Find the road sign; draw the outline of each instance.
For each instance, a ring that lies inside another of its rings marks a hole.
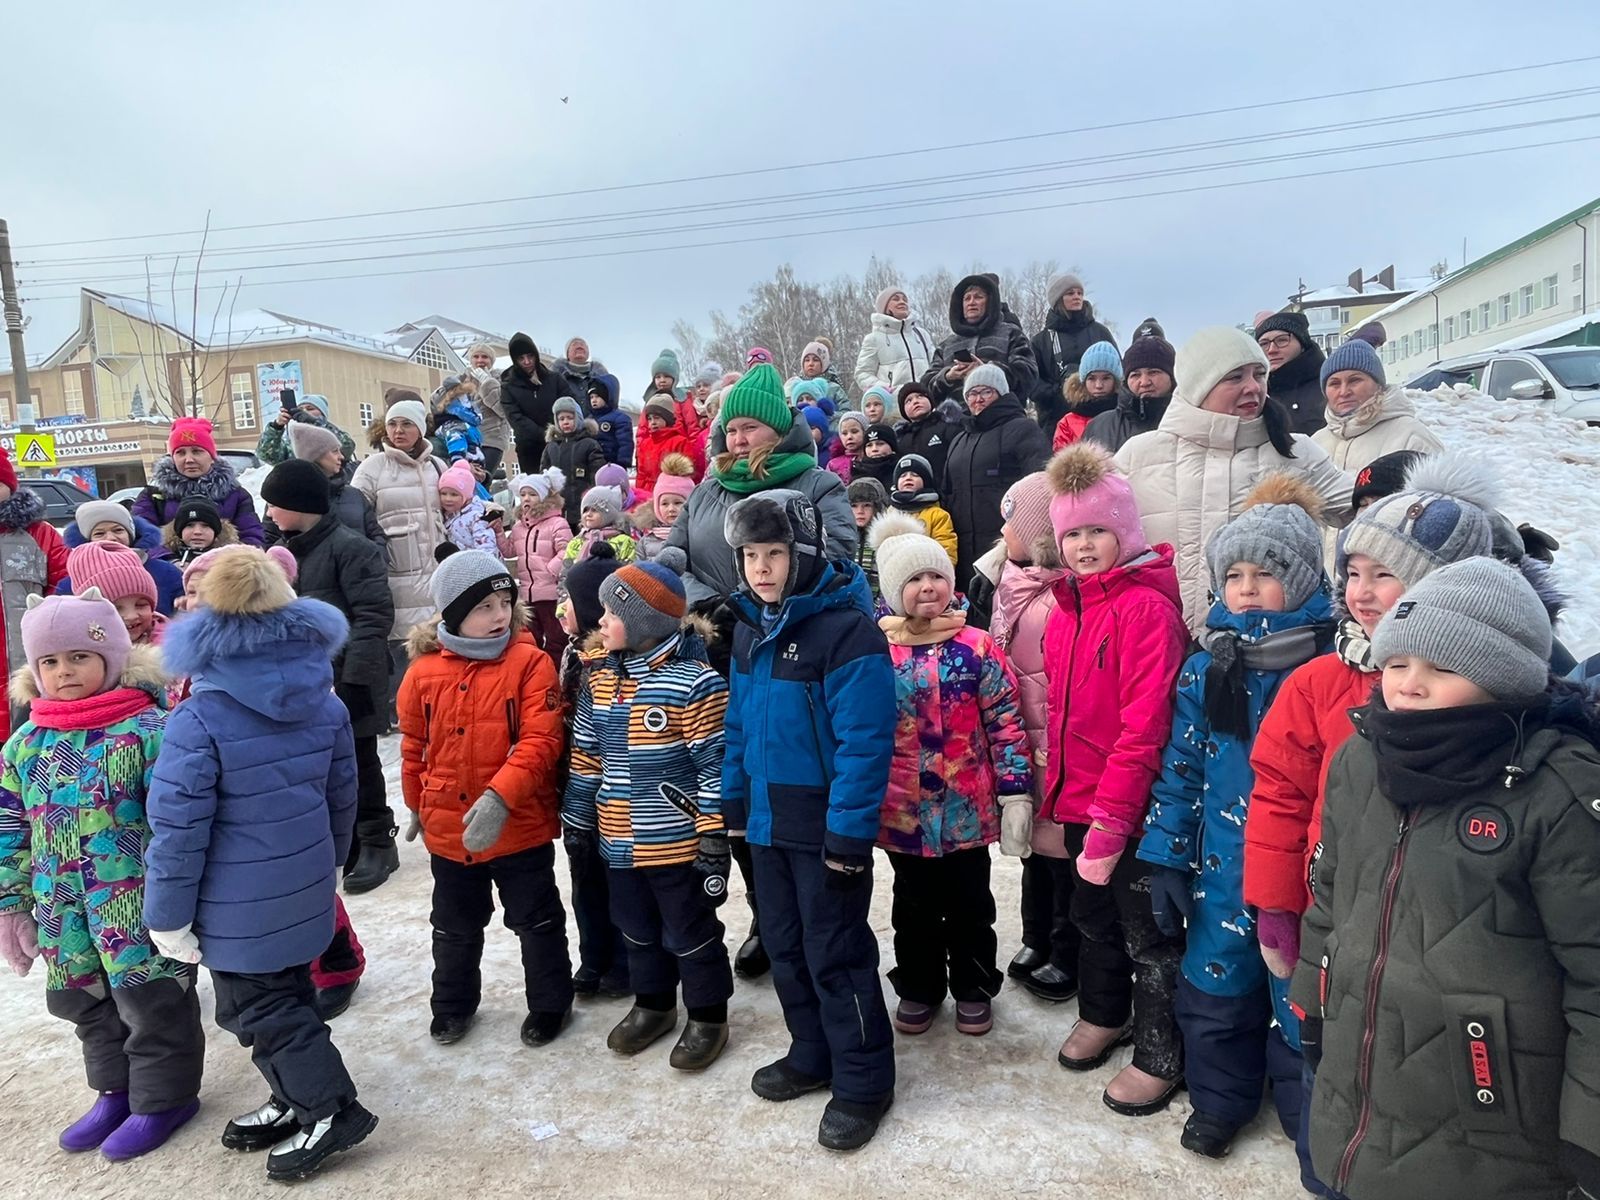
[[[26,433],[18,433],[17,438],[17,464],[26,468],[52,468],[57,466],[55,439],[52,434]]]

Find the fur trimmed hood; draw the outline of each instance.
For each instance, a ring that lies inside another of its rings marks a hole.
[[[585,436],[597,439],[599,432],[598,422],[591,418],[584,418],[576,430],[570,435],[561,433],[553,421],[546,429],[547,440],[555,442],[564,442],[577,439]]]
[[[161,647],[164,665],[175,676],[190,675],[192,692],[217,691],[228,693],[237,703],[274,720],[288,722],[304,718],[308,699],[333,688],[332,661],[348,638],[348,622],[336,608],[316,599],[302,598],[270,612],[238,615],[206,606],[169,624]],[[226,555],[207,575],[214,575],[223,561],[244,555]]]
[[[241,543],[236,526],[229,520],[223,519],[221,523],[222,528],[211,548],[219,548]],[[187,549],[174,525],[163,526],[163,534],[160,544],[175,555],[180,554]],[[346,480],[341,477],[330,481],[330,492],[335,487],[342,489]],[[136,526],[149,523],[136,517]]]
[[[40,495],[23,485],[12,496],[0,505],[0,530],[24,530],[43,519],[45,514],[45,504]]]
[[[163,670],[161,652],[155,646],[136,644],[131,649],[124,669],[117,683],[117,687],[138,689],[147,693],[161,707],[166,708],[166,690],[170,679]],[[42,695],[30,667],[24,664],[14,672],[9,681],[9,696],[13,704],[23,706]]]
[[[197,478],[191,479],[179,473],[171,456],[167,455],[158,460],[152,470],[149,488],[169,500],[181,500],[193,495],[201,495],[220,505],[239,486],[235,470],[229,461],[220,457],[215,459],[209,471]]]

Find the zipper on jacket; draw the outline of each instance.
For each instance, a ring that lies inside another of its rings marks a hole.
[[[832,762],[824,756],[817,720],[816,708],[810,683],[804,685],[810,718],[811,730],[816,748],[817,761],[830,788],[833,776],[832,767]]]
[[[1070,696],[1075,664],[1077,641],[1075,637],[1070,651],[1065,674],[1066,684],[1063,695],[1063,710],[1059,728],[1060,754],[1065,758],[1070,710]],[[1055,806],[1065,782],[1066,769],[1064,760],[1056,782],[1056,787],[1047,799],[1050,808],[1049,815],[1054,820]],[[1082,627],[1083,607],[1080,587],[1075,578],[1071,584],[1075,612],[1080,634]]]
[[[1110,635],[1108,634],[1102,641],[1099,646],[1096,653],[1096,661],[1098,669],[1105,669],[1105,654],[1109,641]]]
[[[508,699],[505,704],[509,736],[509,743],[513,748],[518,741],[520,733],[519,726],[519,718],[515,699]]]
[[[428,759],[428,747],[430,743],[431,721],[431,704],[424,703],[424,726],[422,734],[422,756],[425,764]]]
[[[1333,1183],[1334,1190],[1342,1194],[1346,1188],[1355,1157],[1370,1127],[1372,1116],[1371,1074],[1374,1048],[1378,996],[1389,952],[1393,909],[1400,875],[1403,867],[1411,824],[1411,810],[1402,810],[1389,865],[1384,878],[1377,935],[1377,948],[1368,975],[1364,998],[1362,1036],[1357,1068],[1357,1087],[1360,1094],[1360,1108],[1356,1127],[1342,1154]]]

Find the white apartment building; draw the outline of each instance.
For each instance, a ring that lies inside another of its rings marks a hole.
[[[1584,315],[1600,316],[1600,199],[1596,199],[1366,317],[1384,324],[1389,340],[1380,352],[1392,382],[1410,380],[1437,362],[1501,347],[1504,343],[1543,344],[1535,335],[1548,329],[1551,341],[1571,342],[1581,336]]]

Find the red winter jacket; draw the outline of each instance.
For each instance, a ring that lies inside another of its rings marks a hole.
[[[1045,628],[1045,658],[1051,665],[1048,705],[1049,755],[1044,808],[1058,823],[1095,824],[1127,838],[1138,834],[1171,729],[1175,682],[1188,645],[1171,545],[1162,544],[1135,561],[1102,574],[1081,577],[1069,573],[1054,585],[1057,605]]]
[[[1348,712],[1367,703],[1380,674],[1359,671],[1332,652],[1305,663],[1287,676],[1262,721],[1250,758],[1255,780],[1245,825],[1244,895],[1247,905],[1302,914],[1310,904],[1309,878],[1318,851],[1326,777],[1335,753],[1354,731]]]
[[[692,437],[676,426],[668,426],[656,431],[646,427],[638,431],[635,440],[636,466],[635,487],[641,491],[653,493],[662,460],[666,455],[674,453],[682,454],[694,464],[696,481],[703,475],[705,466],[704,455]]]
[[[1057,422],[1052,441],[1052,450],[1057,452],[1080,440],[1092,416],[1076,412],[1068,412]]]

